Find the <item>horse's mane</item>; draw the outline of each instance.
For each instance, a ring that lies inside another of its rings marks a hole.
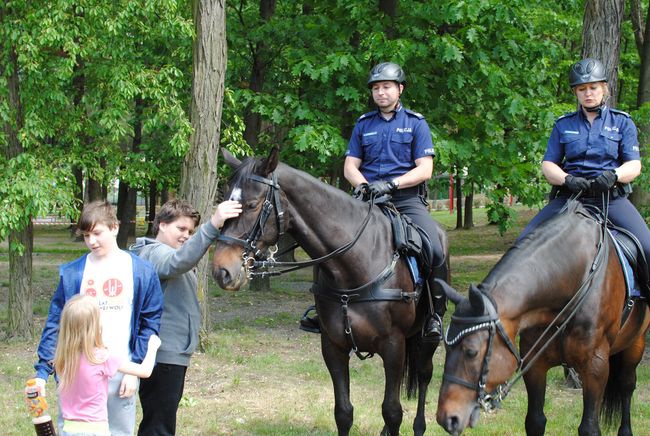
[[[576,200],[569,199],[562,211],[538,226],[523,238],[515,242],[506,252],[489,273],[484,282],[478,286],[488,288],[492,286],[490,283],[493,277],[501,277],[504,272],[510,269],[512,264],[523,259],[534,257],[533,253],[543,244],[562,236],[564,229],[570,228],[577,231],[577,220],[583,220],[591,216],[582,203]]]

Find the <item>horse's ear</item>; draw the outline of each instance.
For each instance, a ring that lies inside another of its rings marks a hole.
[[[224,147],[222,147],[221,150],[222,154],[227,165],[233,169],[235,169],[241,165],[241,161],[238,159],[232,154]]]
[[[477,287],[472,283],[469,288],[469,298],[470,304],[474,312],[479,315],[483,315],[485,311],[485,307],[483,297],[481,293]]]
[[[266,177],[273,172],[276,168],[278,164],[279,160],[279,147],[273,147],[268,157],[264,159],[260,162],[260,174]]]
[[[448,299],[456,305],[464,298],[462,295],[446,282],[439,278],[434,278],[435,281],[443,290]]]

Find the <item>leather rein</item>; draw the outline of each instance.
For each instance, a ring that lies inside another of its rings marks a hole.
[[[342,255],[351,249],[356,243],[368,225],[375,200],[370,200],[367,214],[352,240],[324,256],[306,261],[290,262],[277,262],[274,257],[278,250],[277,245],[268,247],[268,257],[262,258],[262,250],[257,247],[259,240],[263,233],[267,221],[274,210],[277,224],[278,237],[285,232],[284,210],[281,202],[280,189],[276,173],[272,173],[270,178],[266,178],[256,175],[249,175],[248,180],[264,184],[269,186],[262,209],[252,229],[239,238],[224,235],[220,235],[217,240],[230,244],[239,245],[245,249],[242,255],[242,265],[249,279],[256,276],[263,277],[279,275],[299,269],[320,264],[331,259]],[[289,251],[299,245],[295,244],[285,251]],[[257,269],[267,269],[264,271],[254,271]],[[282,270],[275,270],[276,267],[282,267]]]
[[[476,391],[478,395],[477,401],[483,410],[488,411],[494,410],[509,393],[514,384],[520,380],[529,370],[555,338],[562,333],[567,325],[574,317],[585,300],[591,287],[590,285],[596,273],[603,264],[603,258],[608,258],[605,249],[606,227],[606,218],[599,233],[598,247],[588,274],[574,295],[553,320],[549,324],[531,347],[528,353],[521,359],[516,347],[505,331],[500,320],[496,303],[490,294],[478,287],[488,314],[483,316],[463,317],[452,315],[450,325],[445,336],[445,343],[449,346],[456,345],[467,335],[483,330],[487,330],[489,334],[487,348],[478,382],[475,384],[445,372],[442,379]],[[497,386],[493,392],[486,392],[487,380],[494,339],[497,333],[502,339],[511,353],[517,361],[517,368],[516,373],[512,378]],[[450,327],[453,323],[468,325],[453,338],[449,338]],[[530,356],[538,345],[540,349]],[[548,335],[554,329],[553,333]],[[547,341],[541,344],[543,340]]]

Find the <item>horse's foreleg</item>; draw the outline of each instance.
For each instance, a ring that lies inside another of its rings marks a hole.
[[[529,371],[524,376],[524,380],[526,388],[528,400],[528,406],[525,421],[526,434],[529,436],[544,435],[547,418],[544,413],[545,394],[547,383],[547,373],[550,367],[545,361],[539,361],[537,364],[533,365]]]
[[[385,424],[382,435],[399,435],[399,431],[403,416],[403,413],[400,401],[400,391],[403,373],[404,373],[405,340],[403,336],[391,338],[385,342],[385,345],[381,347],[379,353],[383,359],[385,376],[385,385],[384,400],[382,404],[382,414]]]
[[[583,384],[583,413],[581,422],[578,430],[579,436],[600,436],[599,416],[609,372],[609,355],[608,351],[601,348],[596,348],[593,352],[592,357],[583,365],[576,367]]]
[[[350,400],[349,355],[338,348],[328,339],[326,334],[321,334],[321,344],[322,354],[333,383],[335,405],[334,412],[339,436],[344,436],[348,435],[353,422],[353,407]]]
[[[425,406],[428,387],[432,378],[433,364],[432,358],[438,345],[430,342],[423,342],[419,344],[419,352],[417,356],[408,356],[412,359],[417,359],[418,404],[416,416],[413,424],[414,436],[422,436],[426,430]]]

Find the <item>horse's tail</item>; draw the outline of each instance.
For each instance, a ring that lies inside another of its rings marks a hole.
[[[607,427],[612,427],[616,425],[620,422],[626,395],[623,389],[627,385],[624,382],[623,354],[619,353],[609,357],[609,375],[604,394],[600,415],[604,425]]]
[[[403,378],[403,384],[406,389],[407,398],[412,399],[416,398],[418,393],[418,370],[421,340],[417,334],[406,339],[406,347]]]

